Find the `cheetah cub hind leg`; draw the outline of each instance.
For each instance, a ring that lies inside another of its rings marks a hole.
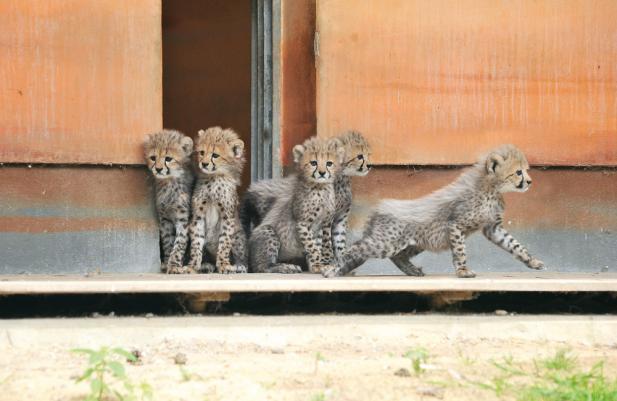
[[[409,260],[423,251],[414,246],[409,246],[403,250],[390,258],[393,263],[405,274],[409,276],[415,276],[420,277],[426,275],[423,271],[422,267],[416,266]]]
[[[268,268],[268,272],[272,273],[291,274],[302,273],[302,269],[301,266],[287,263],[278,263],[272,265]]]
[[[272,226],[268,225],[261,225],[254,230],[249,241],[249,249],[250,265],[255,272],[266,273],[281,273],[285,274],[302,273],[302,268],[298,265],[278,262],[278,258],[281,245],[280,238]]]

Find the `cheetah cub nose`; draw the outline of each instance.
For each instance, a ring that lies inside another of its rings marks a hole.
[[[159,167],[155,168],[155,169],[157,173],[161,173],[163,169],[164,168],[157,168]]]
[[[202,163],[202,166],[203,168],[207,168],[209,164],[210,163]]]
[[[530,179],[526,181],[527,185],[531,185],[532,184],[532,180]]]
[[[326,173],[326,172],[319,171],[319,175],[322,177],[325,177]]]

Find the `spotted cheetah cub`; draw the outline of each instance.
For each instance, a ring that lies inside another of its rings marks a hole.
[[[158,216],[162,254],[162,271],[167,272],[171,269],[179,268],[183,265],[183,261],[188,241],[188,230],[191,195],[194,178],[190,165],[190,158],[193,148],[193,142],[191,138],[177,131],[171,130],[163,130],[147,136],[144,146],[145,156],[148,168],[155,179],[155,202]]]
[[[293,148],[294,161],[297,173],[293,176],[291,184],[292,190],[277,199],[271,209],[265,216],[261,224],[252,232],[249,242],[249,264],[253,272],[286,273],[300,273],[303,266],[307,266],[309,271],[315,273],[321,273],[334,267],[329,264],[332,260],[331,227],[335,212],[335,204],[334,181],[339,173],[344,156],[344,149],[337,139],[325,140],[314,137]]]
[[[360,133],[351,131],[339,137],[345,150],[345,157],[343,165],[343,172],[336,179],[335,184],[336,210],[332,227],[332,237],[334,253],[336,257],[340,257],[346,248],[346,237],[348,225],[348,219],[353,201],[351,176],[366,176],[371,168],[370,160],[371,154],[371,149],[367,140]]]
[[[371,168],[370,162],[371,150],[367,140],[359,132],[351,131],[337,137],[344,148],[345,155],[343,161],[341,174],[337,175],[334,183],[335,197],[335,213],[332,228],[332,238],[335,255],[338,256],[344,251],[346,244],[347,223],[352,203],[352,195],[351,176],[366,176]],[[244,197],[240,207],[240,219],[246,234],[250,236],[251,224],[257,226],[272,207],[277,199],[293,191],[294,176],[286,178],[263,180],[251,185]]]
[[[493,150],[451,184],[427,196],[414,200],[385,200],[380,203],[368,222],[362,239],[351,246],[337,262],[337,267],[324,273],[326,277],[344,275],[370,258],[390,258],[406,275],[423,276],[422,268],[412,265],[410,259],[425,250],[436,252],[451,249],[457,276],[462,278],[475,277],[475,273],[466,266],[465,237],[479,229],[490,240],[512,254],[531,269],[544,269],[544,263],[534,257],[501,226],[505,205],[502,193],[527,191],[532,181],[528,173],[529,165],[523,153],[513,145],[505,145]]]
[[[208,272],[216,271],[220,273],[235,273],[246,272],[245,238],[238,221],[237,210],[238,201],[237,188],[240,184],[240,176],[245,162],[244,155],[244,143],[233,130],[213,127],[206,130],[200,130],[195,144],[196,164],[198,174],[192,197],[192,216],[189,231],[191,241],[190,260],[184,272],[192,273],[204,270]],[[204,249],[208,260],[204,264]],[[216,266],[211,265],[210,260],[215,262]]]

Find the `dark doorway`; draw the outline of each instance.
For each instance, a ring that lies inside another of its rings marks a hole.
[[[247,161],[242,182],[244,188],[250,183],[251,127],[251,0],[162,0],[163,79],[163,123],[166,128],[178,129],[194,137],[198,130],[215,125],[234,128],[244,140]]]

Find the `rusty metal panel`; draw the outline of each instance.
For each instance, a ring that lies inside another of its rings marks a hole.
[[[80,273],[99,270],[103,272],[158,272],[160,267],[159,254],[158,227],[146,173],[143,168],[65,167],[2,167],[0,174],[0,273]]]
[[[40,0],[5,0],[0,3],[0,106],[0,162],[84,163],[142,163],[141,141],[146,133],[162,127],[161,54],[161,0],[99,0],[95,1],[67,0],[50,1]]]
[[[319,135],[331,136],[352,127],[366,133],[373,142],[375,163],[384,164],[459,164],[473,161],[470,156],[504,142],[516,144],[527,150],[531,163],[553,165],[617,165],[617,7],[617,2],[610,0],[535,1],[451,0],[424,1],[420,0],[317,0],[318,55],[317,60],[317,110]]]
[[[617,271],[617,170],[586,170],[562,168],[532,169],[533,185],[527,193],[506,193],[506,209],[504,226],[534,254],[547,263],[550,271],[585,272]],[[436,169],[428,168],[379,167],[365,177],[353,180],[354,200],[350,223],[354,239],[361,235],[364,224],[374,205],[384,198],[413,199],[427,194],[449,183],[460,174],[461,168]],[[468,240],[468,254],[472,268],[478,272],[493,271],[527,271],[526,267],[476,233]],[[426,253],[418,256],[418,264],[426,267],[426,273],[452,272],[450,253],[446,252],[438,255]],[[368,263],[360,269],[360,274],[400,274],[396,268],[386,260],[379,263]]]

